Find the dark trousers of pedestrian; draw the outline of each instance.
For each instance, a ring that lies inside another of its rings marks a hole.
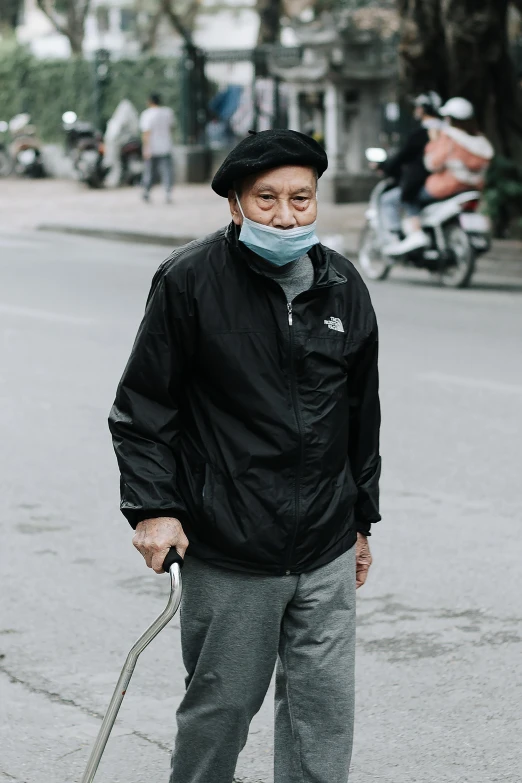
[[[142,185],[143,183],[144,195],[145,200],[149,198],[151,188],[155,181],[158,174],[165,189],[167,198],[170,199],[173,183],[173,163],[171,155],[163,155],[159,156],[152,156],[144,161],[144,167]]]
[[[171,783],[232,783],[239,754],[246,743],[251,720],[261,707],[276,666],[274,769],[274,783],[347,783],[353,739],[355,637],[355,551],[354,547],[330,564],[306,574],[282,576],[259,576],[215,567],[187,555],[183,573],[183,594],[181,610],[181,629],[183,660],[187,671],[186,692],[177,714],[178,731],[172,761]]]

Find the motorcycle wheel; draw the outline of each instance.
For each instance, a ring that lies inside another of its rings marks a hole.
[[[36,179],[44,178],[46,175],[45,169],[40,161],[38,161],[27,171],[27,175],[31,178]]]
[[[10,175],[13,171],[13,162],[9,156],[4,150],[0,150],[0,177],[6,177]]]
[[[92,189],[99,189],[103,187],[106,173],[105,169],[98,164],[97,164],[95,169],[88,173],[85,179],[86,184]]]
[[[358,255],[358,260],[359,266],[365,277],[371,280],[385,280],[391,269],[392,263],[388,257],[382,254],[377,233],[371,225],[367,224],[363,229],[360,237]]]
[[[444,234],[446,243],[454,258],[455,263],[449,265],[440,271],[439,276],[441,285],[450,288],[463,288],[468,287],[475,269],[476,256],[468,235],[464,229],[457,223],[452,223],[444,227]]]
[[[131,154],[125,161],[123,167],[123,176],[122,174],[123,183],[132,186],[140,185],[143,176],[142,169],[143,167],[142,160],[139,154]]]

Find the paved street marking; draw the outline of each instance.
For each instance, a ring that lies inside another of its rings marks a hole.
[[[433,372],[431,373],[423,373],[418,376],[419,380],[432,383],[437,383],[443,385],[457,386],[465,388],[480,389],[497,393],[518,394],[522,394],[522,385],[508,384],[485,380],[460,376],[447,375],[447,374]]]
[[[38,309],[0,304],[0,314],[12,315],[59,323],[65,323],[73,325],[90,325],[94,323],[93,319],[51,312]]]

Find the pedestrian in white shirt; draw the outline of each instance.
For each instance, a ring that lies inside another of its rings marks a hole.
[[[170,107],[162,106],[159,95],[153,93],[147,103],[148,107],[142,114],[140,120],[140,129],[142,133],[142,144],[144,163],[143,186],[144,190],[143,199],[149,201],[151,187],[158,172],[166,191],[166,201],[170,204],[173,181],[172,142],[171,132],[175,122],[174,113]]]

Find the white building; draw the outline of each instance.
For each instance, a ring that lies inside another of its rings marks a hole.
[[[67,58],[70,53],[69,41],[63,36],[57,33],[51,22],[37,6],[36,0],[24,0],[23,9],[16,31],[17,40],[22,44],[28,45],[33,53],[38,57],[46,57]]]
[[[86,56],[92,55],[97,49],[106,49],[115,57],[137,56],[141,48],[136,36],[136,25],[147,23],[146,12],[136,12],[136,3],[132,0],[92,0],[90,10],[86,20],[83,47]],[[193,35],[195,44],[202,49],[248,49],[255,45],[259,23],[255,8],[255,0],[249,0],[253,8],[245,8],[245,0],[229,0],[225,9],[221,0],[219,10],[214,10],[215,0],[205,0],[201,7]],[[71,53],[68,39],[57,32],[50,20],[37,6],[36,0],[24,0],[24,8],[17,34],[19,42],[28,45],[36,56],[44,58],[67,58]],[[154,53],[162,56],[177,55],[183,42],[166,20],[163,20],[158,32]]]

